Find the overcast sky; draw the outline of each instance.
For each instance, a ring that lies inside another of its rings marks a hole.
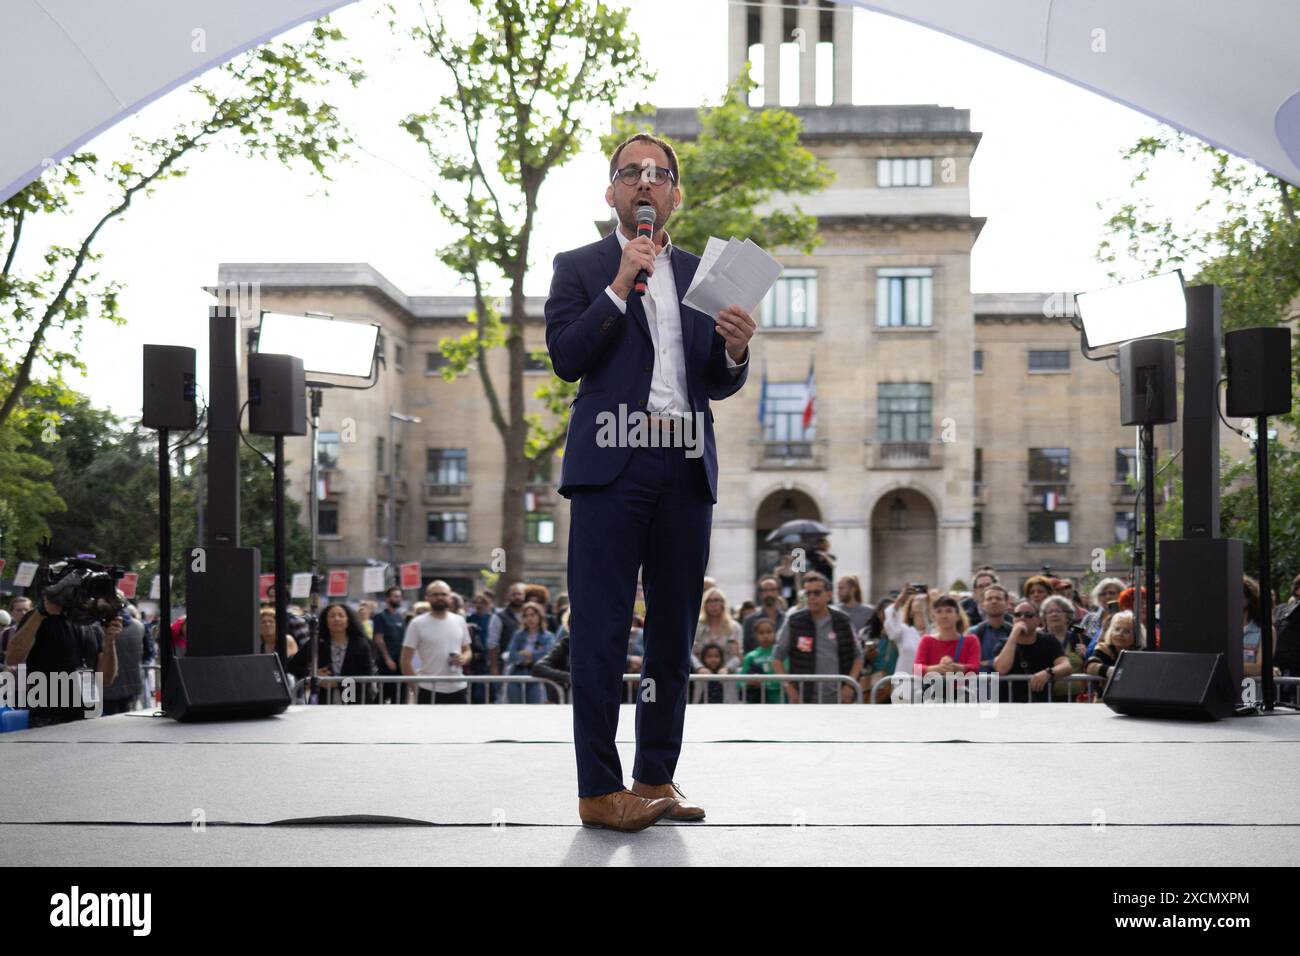
[[[193,161],[189,177],[163,184],[124,220],[100,234],[101,273],[124,283],[120,306],[129,321],[123,329],[92,322],[81,346],[91,368],[85,380],[74,374],[69,382],[124,416],[139,416],[142,343],[186,344],[199,348],[201,371],[206,367],[206,310],[212,300],[199,287],[214,282],[221,261],[367,261],[408,293],[452,294],[466,291],[433,254],[451,235],[427,201],[433,180],[422,151],[395,124],[405,113],[429,107],[432,72],[424,56],[399,48],[370,1],[346,8],[334,16],[370,77],[359,89],[332,97],[358,140],[355,165],[338,168],[326,198],[319,177],[269,161],[249,160],[215,147]],[[971,127],[983,134],[971,171],[971,212],[988,220],[972,254],[972,292],[1085,290],[1107,285],[1106,268],[1094,259],[1104,219],[1126,193],[1130,172],[1119,153],[1158,124],[1122,106],[957,40],[860,9],[855,12],[854,99],[855,104],[934,104],[971,110]],[[661,106],[700,106],[702,93],[715,104],[726,82],[726,0],[656,0],[634,4],[631,22],[659,79],[639,97]],[[553,253],[595,239],[592,221],[609,214],[603,199],[605,161],[594,138],[582,155],[551,177],[542,193],[529,293],[545,295]],[[121,155],[127,132],[156,130],[193,108],[192,97],[178,89],[89,145],[105,159]],[[1190,206],[1204,186],[1190,176],[1169,184],[1160,197],[1170,208]],[[68,233],[63,224],[58,235],[65,242],[82,233]]]

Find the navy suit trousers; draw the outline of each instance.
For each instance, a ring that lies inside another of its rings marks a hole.
[[[572,488],[568,560],[571,688],[579,797],[595,796],[625,788],[615,741],[638,574],[640,568],[646,608],[642,678],[637,695],[634,779],[651,786],[672,782],[682,742],[691,650],[699,617],[713,506],[701,458],[688,458],[683,447],[634,448],[624,469],[608,486]]]

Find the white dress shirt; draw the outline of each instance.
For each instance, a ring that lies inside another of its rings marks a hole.
[[[670,262],[671,238],[664,232],[664,242],[655,259],[655,271],[648,279],[643,305],[655,350],[655,359],[647,410],[649,414],[679,417],[685,417],[690,414],[680,309],[674,274]],[[625,315],[628,304],[610,286],[605,290]],[[617,226],[615,230],[621,250],[630,241]],[[734,369],[740,365],[724,350],[728,369]]]

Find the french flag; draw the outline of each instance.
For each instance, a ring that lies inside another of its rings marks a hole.
[[[816,413],[816,398],[813,360],[810,357],[810,366],[806,384],[806,401],[803,411],[802,426],[805,430],[810,427]]]

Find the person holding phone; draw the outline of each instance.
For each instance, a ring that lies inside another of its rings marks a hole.
[[[930,629],[930,596],[924,585],[908,584],[885,612],[884,625],[885,634],[895,647],[897,654],[894,672],[894,692],[891,696],[892,700],[905,700],[911,698],[911,682],[916,653],[922,634]]]

